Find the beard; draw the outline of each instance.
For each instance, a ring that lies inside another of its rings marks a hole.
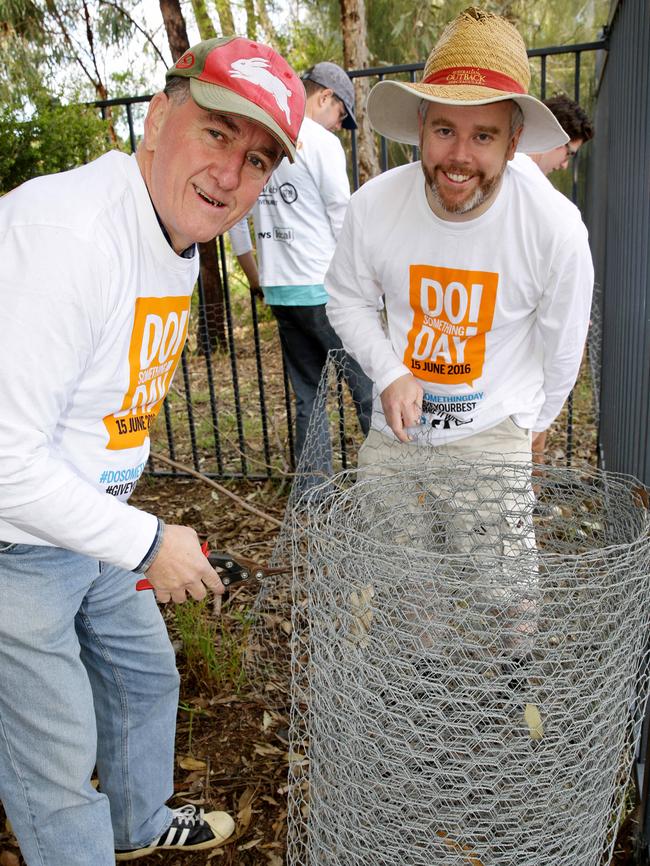
[[[471,212],[479,207],[494,194],[502,179],[507,163],[507,158],[498,173],[488,178],[483,171],[475,174],[479,181],[478,186],[468,199],[461,201],[450,201],[442,195],[436,180],[436,172],[441,171],[451,173],[465,174],[467,169],[451,165],[444,167],[436,165],[432,173],[423,163],[422,167],[427,186],[435,203],[443,210],[451,214],[461,215]]]

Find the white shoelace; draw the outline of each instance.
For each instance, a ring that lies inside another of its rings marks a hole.
[[[174,817],[172,823],[176,822],[191,827],[198,823],[202,823],[204,811],[202,808],[197,812],[194,806],[190,805],[187,805],[173,810],[172,809]]]

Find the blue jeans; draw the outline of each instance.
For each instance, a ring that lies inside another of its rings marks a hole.
[[[173,792],[173,757],[179,679],[166,629],[152,592],[135,592],[135,574],[59,548],[0,543],[0,795],[28,866],[115,866],[114,849],[139,847],[156,838],[171,823],[171,812],[164,804]],[[91,786],[91,775],[96,765],[100,791]]]
[[[285,306],[273,305],[271,309],[278,322],[279,333],[288,374],[296,397],[296,437],[295,450],[297,464],[302,454],[322,372],[327,360],[328,351],[343,348],[341,341],[327,318],[324,304],[309,306]],[[342,371],[350,389],[355,406],[360,426],[364,434],[368,433],[372,412],[372,383],[352,357],[346,356]],[[332,473],[331,445],[326,415],[323,414],[322,422],[319,426],[317,447],[320,457],[308,467],[314,472],[328,475]]]

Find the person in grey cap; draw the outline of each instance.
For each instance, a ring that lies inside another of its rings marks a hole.
[[[28,866],[112,866],[163,850],[206,851],[228,840],[235,821],[224,811],[205,811],[190,804],[172,810],[175,729],[179,688],[174,652],[156,601],[182,601],[224,591],[221,580],[204,555],[194,528],[164,522],[126,502],[149,459],[149,430],[163,404],[187,337],[192,294],[199,270],[197,243],[211,241],[247,213],[283,155],[293,160],[305,102],[304,86],[285,60],[268,46],[237,37],[204,41],[186,51],[167,72],[167,85],[150,101],[140,145],[132,157],[114,150],[78,169],[29,181],[0,199],[0,301],[5,327],[0,346],[2,420],[0,429],[0,796]],[[135,591],[143,572],[155,593]],[[91,781],[96,767],[99,787]]]
[[[314,94],[318,94],[320,100],[324,101],[335,118],[334,124],[320,121],[327,129],[344,129],[353,130],[357,128],[354,107],[354,90],[349,77],[341,67],[332,62],[324,61],[314,65],[303,74],[302,78],[308,98]],[[340,123],[336,123],[337,113]],[[341,112],[344,107],[345,113]]]
[[[337,242],[350,196],[344,151],[333,131],[356,128],[353,87],[348,75],[335,63],[319,62],[302,76],[307,98],[304,120],[299,133],[296,159],[293,165],[282,164],[276,169],[258,199],[252,213],[255,232],[259,270],[253,254],[247,220],[241,222],[229,232],[233,247],[254,291],[260,287],[277,320],[284,357],[296,398],[296,457],[300,459],[321,375],[329,350],[342,348],[341,342],[328,321],[325,311],[327,296],[324,286],[324,277]],[[354,360],[347,358],[343,371],[350,387],[363,433],[368,433],[372,404],[372,383]],[[310,477],[330,474],[331,452],[327,427],[318,430],[317,465],[300,467]]]

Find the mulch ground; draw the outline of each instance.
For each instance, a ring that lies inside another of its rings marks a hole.
[[[205,672],[187,659],[181,646],[177,656],[183,682],[177,732],[176,796],[172,806],[191,802],[206,809],[222,809],[234,816],[237,826],[235,838],[227,845],[208,853],[151,855],[146,862],[193,866],[214,862],[226,866],[281,866],[284,862],[286,823],[287,745],[276,733],[288,725],[288,695],[279,697],[271,709],[264,695],[246,683],[226,679],[221,685],[206,681]],[[221,495],[216,502],[211,489],[196,481],[151,479],[139,487],[135,504],[160,515],[167,521],[190,525],[216,549],[239,552],[263,564],[269,559],[277,530]],[[263,484],[237,484],[237,494],[253,505],[281,520],[286,498],[271,481]],[[238,622],[253,603],[256,586],[243,584],[223,603],[222,621],[236,635]],[[177,646],[181,641],[171,607],[166,613],[172,639]]]
[[[224,809],[236,817],[236,836],[222,848],[196,854],[156,853],[142,862],[173,866],[204,866],[208,863],[243,866],[283,866],[286,846],[287,747],[277,733],[288,724],[288,694],[275,694],[272,709],[263,693],[245,683],[226,679],[217,686],[194,661],[189,661],[182,646],[172,606],[164,610],[171,636],[178,648],[178,662],[183,681],[177,733],[176,789],[172,807],[191,802],[207,809]],[[164,518],[168,522],[190,524],[215,547],[237,551],[262,563],[267,562],[277,530],[218,493],[216,500],[210,487],[193,480],[144,478],[131,502]],[[283,515],[287,489],[270,482],[237,484],[237,495],[278,518]],[[587,391],[577,400],[574,424],[574,458],[593,462],[595,435]],[[255,588],[243,585],[235,591],[222,608],[223,622],[233,624],[233,632],[253,600]],[[633,812],[619,834],[612,866],[632,866],[637,817]],[[24,866],[15,840],[9,831],[0,808],[0,866]],[[565,420],[561,416],[550,435],[547,451],[549,461],[562,464],[566,456]]]
[[[183,683],[178,719],[175,795],[171,807],[192,803],[207,810],[222,809],[233,815],[237,823],[236,835],[228,845],[210,852],[180,855],[176,853],[155,854],[142,861],[170,866],[197,866],[212,862],[229,866],[281,866],[285,847],[286,817],[287,745],[277,735],[278,728],[286,727],[289,719],[281,696],[270,710],[263,696],[244,685],[238,691],[232,682],[219,687],[203,682],[202,672],[189,665],[180,646],[177,657]],[[272,548],[275,529],[268,530],[260,520],[224,497],[215,502],[210,488],[196,481],[144,478],[132,500],[139,507],[153,511],[169,522],[191,525],[205,538],[220,538],[220,547],[241,551],[265,563]],[[239,485],[238,494],[280,519],[284,509],[284,497],[279,497],[272,484]],[[0,810],[0,866],[24,866],[17,845]],[[223,606],[223,621],[234,620],[252,604],[255,588],[242,585]],[[177,647],[180,642],[172,606],[167,606],[165,613],[172,639]]]

